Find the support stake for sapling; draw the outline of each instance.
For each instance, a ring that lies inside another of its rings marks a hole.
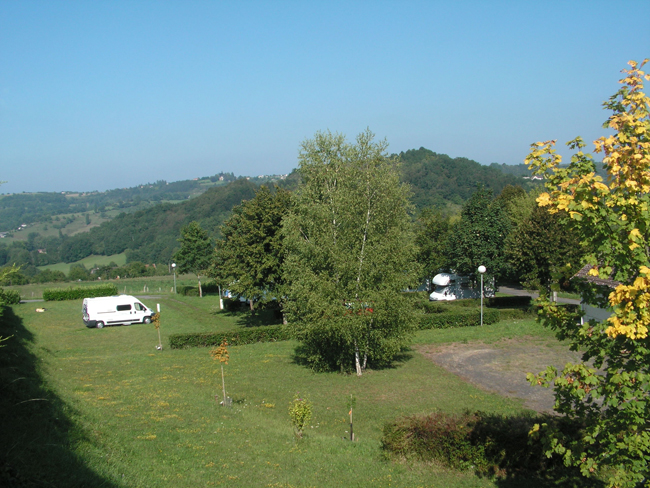
[[[354,443],[353,421],[353,409],[356,404],[356,397],[355,397],[351,394],[349,399],[347,403],[348,409],[349,407],[350,427],[350,441]]]
[[[159,345],[157,347],[158,350],[162,350],[162,345],[160,329],[160,304],[157,304],[157,313],[156,315],[152,321],[154,325],[158,332],[159,341]]]
[[[222,382],[223,399],[222,406],[229,406],[227,400],[225,386],[225,378],[223,365],[228,363],[229,358],[229,354],[227,348],[228,343],[224,338],[220,346],[210,351],[210,354],[213,360],[219,361],[221,366]]]

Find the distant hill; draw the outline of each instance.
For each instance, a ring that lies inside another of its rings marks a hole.
[[[413,202],[418,209],[429,206],[443,206],[449,203],[461,204],[469,198],[480,184],[493,190],[495,195],[499,194],[506,185],[518,185],[525,186],[529,184],[520,176],[504,173],[500,165],[484,166],[477,162],[466,158],[452,158],[445,154],[439,154],[422,147],[420,149],[409,150],[396,155],[402,163],[402,180],[410,184],[413,190]]]
[[[233,173],[220,173],[213,176],[173,182],[161,180],[154,183],[148,183],[129,188],[116,189],[103,192],[46,192],[0,195],[0,232],[15,230],[23,224],[31,224],[37,222],[46,222],[54,217],[61,215],[80,213],[101,214],[103,218],[110,218],[113,214],[124,212],[133,212],[166,202],[179,202],[198,196],[210,188],[227,184],[237,179]],[[253,182],[260,184],[281,181],[279,175],[269,175],[260,177],[250,177]]]
[[[273,183],[273,178],[236,178],[230,174],[230,182],[208,178],[172,183],[163,182],[101,193],[72,195],[57,193],[13,195],[0,198],[0,214],[11,209],[22,209],[21,223],[28,223],[27,216],[45,215],[50,228],[43,234],[34,231],[48,226],[29,226],[18,234],[23,238],[8,245],[6,240],[0,240],[0,265],[15,263],[27,266],[42,266],[62,262],[75,262],[91,255],[112,255],[125,253],[127,262],[168,263],[177,247],[181,227],[194,219],[214,237],[218,236],[220,226],[229,216],[233,206],[253,197],[260,183]],[[423,148],[400,153],[402,180],[410,184],[413,191],[413,201],[417,208],[455,204],[459,205],[468,199],[479,184],[491,189],[497,194],[508,184],[525,186],[530,183],[515,174],[505,174],[500,165],[484,166],[466,158],[454,158]],[[299,182],[299,174],[295,170],[285,178],[275,180],[283,189],[294,190]],[[83,213],[71,216],[52,217],[55,212],[76,210],[87,213],[85,222],[97,222],[86,226],[87,232],[83,232]],[[72,236],[61,231],[79,225],[79,230]],[[102,219],[95,212],[95,205],[99,214],[111,214]]]

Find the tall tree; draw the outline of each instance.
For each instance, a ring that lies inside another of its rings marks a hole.
[[[546,176],[546,191],[538,199],[539,205],[567,220],[586,252],[586,262],[592,266],[590,274],[599,281],[611,279],[620,282],[613,292],[604,295],[589,281],[584,284],[583,301],[608,306],[614,314],[600,324],[593,320],[580,325],[574,315],[551,303],[543,302],[543,319],[560,337],[569,341],[572,349],[583,351],[581,364],[567,364],[561,372],[551,367],[536,377],[530,375],[530,380],[548,386],[553,384],[556,398],[555,410],[580,423],[583,427],[576,437],[541,428],[549,440],[548,454],[562,455],[566,464],[577,466],[585,476],[602,475],[610,487],[628,487],[647,486],[650,479],[650,339],[647,332],[650,325],[650,123],[650,99],[643,91],[643,80],[650,80],[636,62],[630,62],[631,69],[623,71],[622,87],[604,106],[613,112],[605,124],[613,133],[594,142],[596,152],[604,154],[603,164],[607,174],[606,180],[597,175],[594,160],[582,151],[584,144],[579,137],[567,144],[576,151],[568,167],[560,167],[561,158],[553,148],[555,141],[540,142],[532,145],[526,161],[535,173]]]
[[[209,267],[213,253],[213,243],[207,232],[196,222],[192,221],[181,229],[181,236],[178,240],[181,246],[179,250],[174,254],[174,259],[180,273],[194,273],[197,277],[199,292],[199,296],[202,297],[201,277]]]
[[[498,279],[506,273],[507,265],[504,254],[504,242],[510,230],[510,223],[503,200],[493,199],[491,190],[479,187],[463,207],[460,220],[453,226],[446,244],[446,250],[449,266],[459,274],[471,276],[477,272],[478,267],[482,265],[487,268],[487,275]]]
[[[276,294],[276,298],[280,299],[279,290],[282,284],[283,249],[281,232],[282,220],[290,206],[290,192],[276,187],[273,193],[267,186],[262,186],[256,193],[254,198],[233,208],[232,216],[221,227],[222,238],[217,241],[215,257],[209,273],[227,286],[234,295],[248,298],[252,311],[254,301],[272,297]]]
[[[515,276],[529,289],[539,289],[548,295],[554,285],[565,284],[578,270],[582,255],[579,239],[563,221],[558,214],[550,214],[546,209],[535,206],[530,215],[516,226],[507,237],[505,244],[505,252],[508,263],[512,266]]]
[[[302,143],[299,159],[299,167],[302,183],[296,192],[292,210],[285,220],[284,231],[288,255],[285,262],[285,273],[288,283],[286,310],[295,333],[303,345],[306,360],[316,369],[355,370],[360,376],[369,363],[378,364],[389,361],[397,354],[416,325],[410,309],[400,292],[417,282],[418,272],[414,257],[416,251],[411,227],[409,189],[400,183],[395,162],[385,156],[386,142],[374,142],[371,131],[365,131],[358,136],[355,144],[347,143],[343,135],[324,132]]]
[[[415,233],[415,241],[418,247],[417,260],[422,266],[423,277],[430,283],[433,277],[443,268],[447,266],[447,257],[445,251],[445,245],[451,225],[450,217],[444,214],[439,210],[434,208],[428,207],[421,212],[416,222]]]

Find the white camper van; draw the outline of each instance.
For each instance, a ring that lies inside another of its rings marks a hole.
[[[82,311],[83,323],[90,328],[95,327],[102,328],[106,325],[126,325],[134,323],[150,323],[155,312],[144,305],[135,297],[127,295],[121,295],[119,296],[88,298],[83,299]]]
[[[481,294],[480,285],[474,288],[470,279],[466,276],[460,276],[455,274],[445,273],[440,273],[433,278],[432,283],[435,287],[429,298],[432,301],[447,301],[461,299],[480,298]],[[494,286],[490,283],[484,283],[484,297],[494,297]]]

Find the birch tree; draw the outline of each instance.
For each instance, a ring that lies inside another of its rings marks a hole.
[[[389,362],[402,348],[416,325],[407,301],[400,292],[417,281],[418,271],[414,258],[416,250],[411,226],[409,188],[399,182],[396,162],[386,156],[387,142],[374,142],[374,135],[368,130],[358,136],[355,144],[348,143],[343,135],[321,132],[302,143],[299,158],[299,167],[302,183],[295,193],[292,210],[285,219],[283,229],[287,254],[284,267],[288,290],[285,309],[296,336],[302,343],[302,353],[306,361],[317,370],[355,370],[358,376],[370,365]]]

